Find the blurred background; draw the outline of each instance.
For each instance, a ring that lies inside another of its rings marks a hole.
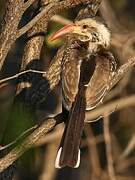
[[[82,139],[81,148],[81,164],[79,168],[75,169],[70,168],[56,169],[54,166],[56,154],[58,149],[64,126],[63,123],[59,125],[52,131],[40,142],[33,148],[29,150],[18,160],[16,170],[13,179],[18,180],[71,180],[75,179],[80,180],[116,180],[130,180],[135,179],[135,105],[129,106],[125,108],[117,111],[117,109],[107,117],[99,119],[98,121],[90,123],[86,123]],[[54,91],[51,92],[45,101],[41,103],[40,107],[34,112],[26,108],[23,101],[19,97],[14,103],[14,95],[15,93],[17,80],[13,80],[7,85],[0,88],[0,146],[3,146],[11,142],[23,132],[36,124],[40,123],[49,115],[61,112],[61,90],[60,86],[56,87]],[[133,33],[135,30],[135,0],[105,0],[106,3],[102,5],[100,14],[106,21],[112,31],[112,38],[115,38],[118,33],[121,34],[121,41],[125,47],[124,51],[118,46],[117,42],[112,42],[111,50],[117,60],[118,66],[124,63],[129,59],[124,58],[122,53],[126,51],[129,44],[131,47],[130,39],[124,39],[126,36],[114,27],[118,25],[129,32]],[[59,14],[64,19],[64,23],[60,21],[56,22],[57,17],[49,22],[47,34],[44,37],[45,41],[41,53],[40,63],[38,63],[39,69],[46,70],[55,54],[63,42],[58,40],[56,43],[51,43],[47,40],[50,34],[56,31],[63,26],[66,20],[74,20],[78,12],[83,7],[78,5],[78,7],[70,9]],[[21,60],[24,50],[25,45],[27,42],[27,35],[25,34],[18,39],[8,54],[1,73],[1,78],[8,77],[17,73],[21,66]],[[105,104],[110,103],[118,99],[127,97],[135,94],[135,70],[133,69],[115,86],[105,99]],[[36,2],[34,5],[30,7],[24,15],[21,21],[20,26],[24,25],[31,19],[31,15],[37,4]],[[106,129],[104,129],[109,126],[110,131],[108,132],[111,141],[109,148],[111,152],[111,157],[108,157],[107,141],[105,135]],[[5,14],[5,0],[0,0],[0,20],[2,20]],[[108,158],[111,158],[113,169],[109,170],[108,167]],[[134,52],[135,46],[135,40],[132,44],[132,49]],[[105,7],[109,7],[111,11],[105,11]],[[109,173],[111,170],[113,171],[111,177]],[[109,121],[109,125],[104,123]],[[113,19],[113,21],[109,21],[109,19]],[[37,79],[40,77],[35,77],[33,78]],[[109,25],[109,22],[114,23]]]

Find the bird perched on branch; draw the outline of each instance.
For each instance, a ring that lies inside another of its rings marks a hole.
[[[63,50],[61,77],[62,82],[63,104],[65,109],[69,112],[67,117],[64,116],[66,123],[65,129],[57,156],[56,161],[56,167],[59,168],[66,166],[77,168],[80,163],[80,149],[79,151],[81,137],[83,129],[85,116],[85,110],[90,110],[94,108],[101,103],[104,97],[108,91],[110,83],[116,69],[116,63],[114,59],[112,54],[108,51],[110,44],[110,32],[104,23],[99,20],[95,18],[84,18],[86,19],[79,20],[74,23],[68,25],[61,29],[52,36],[49,40],[54,40],[66,36],[65,48]]]
[[[81,11],[77,18],[75,22],[68,25],[63,28],[54,34],[50,39],[52,41],[61,38],[65,37],[65,43],[58,51],[46,73],[43,75],[42,79],[33,90],[29,96],[32,105],[36,106],[43,100],[52,89],[57,86],[61,79],[62,94],[63,100],[63,119],[66,125],[65,128],[56,160],[55,167],[60,168],[66,166],[77,168],[80,163],[80,152],[79,148],[84,124],[85,114],[85,110],[90,110],[94,108],[101,103],[104,97],[110,89],[112,80],[115,74],[116,68],[116,63],[113,56],[109,51],[110,41],[110,32],[107,27],[100,19],[95,17],[96,12],[95,8],[90,6],[90,12],[88,7],[87,9]]]

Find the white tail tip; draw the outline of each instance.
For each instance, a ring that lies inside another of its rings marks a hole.
[[[59,168],[58,169],[62,168],[60,165],[60,160],[62,149],[62,147],[60,147],[60,149],[58,151],[55,162],[55,168]],[[74,168],[78,168],[80,164],[80,149],[79,149],[77,162],[75,166],[74,167]]]
[[[79,149],[77,162],[74,168],[78,168],[80,164],[80,149]]]
[[[60,159],[62,148],[61,146],[60,149],[58,151],[55,162],[55,168],[59,168],[60,170],[61,166],[59,165]]]

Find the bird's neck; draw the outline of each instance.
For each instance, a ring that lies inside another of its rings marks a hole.
[[[107,51],[109,48],[109,46],[106,46],[106,47],[95,43],[89,42],[89,44],[87,48],[87,53],[92,55],[93,54],[98,54],[103,51]]]
[[[93,54],[93,53],[97,53],[98,49],[98,45],[95,43],[90,42],[88,46],[88,47],[87,51],[88,49],[88,53]]]

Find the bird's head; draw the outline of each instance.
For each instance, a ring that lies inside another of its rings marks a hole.
[[[75,35],[79,41],[84,42],[84,43],[87,42],[89,43],[89,47],[93,52],[93,49],[98,49],[98,47],[102,47],[106,49],[110,44],[110,33],[108,29],[104,24],[99,21],[95,19],[90,18],[86,18],[86,19],[81,20],[71,24],[67,25],[61,29],[57,31],[54,35],[51,36],[50,40],[53,40],[58,39],[68,34],[69,35]]]

